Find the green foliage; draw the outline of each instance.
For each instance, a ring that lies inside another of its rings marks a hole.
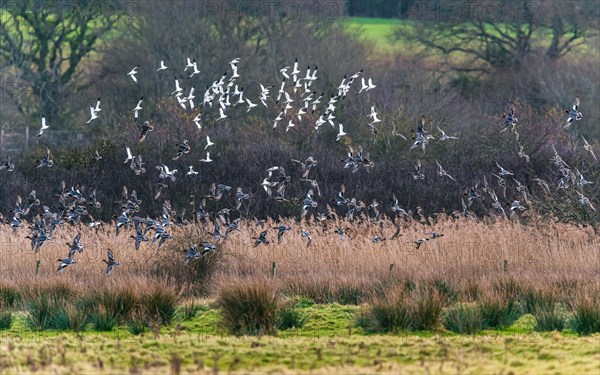
[[[72,296],[72,292],[64,283],[47,287],[43,287],[37,286],[32,289],[27,291],[25,297],[26,322],[29,327],[34,330],[59,329],[65,329],[70,327],[68,316],[65,307]]]
[[[546,290],[542,290],[534,288],[526,288],[522,293],[520,298],[524,308],[525,312],[535,315],[541,311],[552,311],[556,302],[558,302],[556,297],[550,291]]]
[[[586,299],[582,299],[577,302],[570,324],[570,325],[575,332],[580,335],[588,335],[600,332],[600,303]]]
[[[396,293],[381,299],[361,311],[356,318],[356,326],[363,328],[364,332],[375,333],[379,333],[396,332],[405,330],[409,330],[413,328],[412,313],[409,299],[404,295]]]
[[[423,288],[417,292],[415,292],[411,295],[412,303],[412,312],[413,328],[416,330],[436,330],[440,323],[442,316],[445,303],[441,294],[438,290],[430,288]]]
[[[3,310],[0,310],[0,330],[5,330],[10,329],[11,325],[12,325],[13,319],[12,312]]]
[[[307,318],[299,308],[292,304],[285,304],[277,313],[275,325],[277,329],[281,330],[285,330],[295,328],[302,328],[305,323]]]
[[[560,303],[556,303],[552,308],[548,310],[544,309],[538,309],[535,315],[536,320],[536,324],[535,331],[561,331],[565,328],[567,324],[569,319],[569,315],[565,307]]]
[[[96,331],[112,331],[117,322],[117,318],[112,311],[108,310],[102,305],[100,305],[98,310],[92,313],[89,318],[93,328]]]
[[[483,329],[485,325],[485,321],[482,316],[481,311],[476,305],[472,304],[459,303],[445,310],[443,323],[445,328],[453,332],[461,334],[473,334]]]
[[[141,314],[134,314],[127,320],[126,325],[128,332],[135,336],[146,333],[148,330],[148,325],[146,321]]]
[[[523,308],[518,302],[509,295],[495,294],[491,296],[485,296],[479,304],[480,314],[483,320],[485,328],[493,328],[495,329],[507,327],[514,323],[519,317],[523,315]]]
[[[18,302],[20,298],[20,294],[16,286],[8,285],[9,284],[0,285],[0,308],[13,308]]]
[[[177,311],[177,304],[178,298],[176,293],[172,289],[156,285],[151,292],[143,296],[140,302],[145,315],[157,320],[164,325],[169,325],[172,321]]]
[[[193,320],[197,316],[199,312],[207,310],[206,306],[195,303],[196,302],[192,300],[182,303],[177,309],[177,315],[184,321],[188,321]]]
[[[237,335],[255,335],[274,334],[276,330],[276,325],[277,317],[280,307],[279,297],[273,286],[264,280],[256,280],[237,284],[233,284],[226,286],[220,291],[217,302],[220,308],[223,323],[230,333]]]

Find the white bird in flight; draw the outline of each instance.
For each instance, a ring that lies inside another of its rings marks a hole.
[[[167,67],[164,62],[164,60],[161,60],[160,65],[160,67],[155,71],[159,72],[158,71],[166,70],[167,68]]]
[[[228,116],[224,114],[223,108],[219,108],[220,117],[216,120],[219,120],[227,118]]]
[[[214,161],[210,159],[210,154],[211,153],[207,152],[207,155],[205,159],[201,159],[198,161],[203,162],[204,162],[208,163]]]
[[[138,102],[135,108],[133,109],[134,113],[134,117],[136,120],[139,116],[139,111],[143,110],[142,109],[141,105],[143,101],[144,97],[142,96]]]
[[[339,133],[337,134],[336,141],[337,143],[344,135],[348,135],[344,132],[343,126],[344,125],[340,123],[339,126]]]
[[[42,120],[42,125],[39,131],[38,136],[39,137],[43,134],[44,130],[48,129],[50,127],[46,125],[46,119],[43,115]]]
[[[207,145],[205,146],[205,150],[209,147],[213,145],[214,145],[214,143],[210,141],[210,139],[208,135],[206,137]]]
[[[124,164],[128,162],[129,161],[133,161],[134,158],[129,147],[126,147],[127,157],[123,163]]]
[[[89,120],[85,123],[87,124],[91,123],[94,120],[98,118],[96,111],[94,107],[90,106],[90,110],[91,116]]]
[[[132,69],[127,75],[131,77],[132,80],[136,83],[137,83],[137,77],[136,79],[137,69],[141,66],[139,65],[138,65]]]

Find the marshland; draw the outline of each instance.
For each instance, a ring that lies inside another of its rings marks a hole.
[[[328,2],[224,2],[220,4],[173,2],[84,3],[63,5],[26,1],[2,5],[0,20],[0,372],[113,373],[505,373],[595,373],[600,371],[600,164],[598,94],[600,47],[598,12],[593,1],[481,2],[468,9],[452,1],[338,1]]]

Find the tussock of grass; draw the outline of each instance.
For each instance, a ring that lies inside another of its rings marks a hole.
[[[12,312],[8,311],[4,311],[0,310],[0,330],[5,330],[10,329],[13,321],[13,317]]]
[[[570,324],[573,330],[580,335],[588,335],[600,332],[600,304],[597,299],[595,301],[588,298],[581,298],[576,304]]]
[[[140,302],[144,313],[147,317],[152,317],[163,325],[169,325],[173,320],[177,311],[177,303],[178,297],[176,292],[172,289],[156,283],[149,291],[149,292],[142,297]]]
[[[497,329],[508,327],[514,323],[524,313],[521,305],[517,302],[516,297],[511,293],[504,293],[492,292],[484,296],[478,305],[483,322],[483,327]]]
[[[461,334],[473,334],[483,329],[485,325],[485,321],[481,314],[481,310],[474,304],[459,303],[445,310],[443,323],[445,328],[453,332]]]
[[[413,328],[416,330],[436,330],[440,325],[445,304],[444,298],[440,292],[436,289],[428,288],[421,288],[420,290],[413,292],[411,296],[412,304],[412,314]]]
[[[275,325],[278,330],[284,330],[303,327],[307,319],[305,315],[296,304],[295,301],[291,300],[284,304],[279,310],[276,317]]]
[[[358,315],[356,319],[356,325],[371,333],[380,333],[395,332],[413,329],[413,323],[411,301],[406,292],[399,287],[395,287],[386,295],[380,298],[372,304],[362,310]]]
[[[536,324],[535,331],[561,331],[567,326],[569,319],[569,315],[564,305],[560,303],[556,303],[551,309],[538,309],[535,315],[536,320]]]
[[[192,320],[197,316],[199,312],[207,310],[206,306],[196,303],[193,299],[184,302],[177,307],[176,315],[180,317],[180,319],[184,321],[188,321]]]
[[[111,331],[115,326],[117,322],[117,318],[111,310],[106,308],[104,305],[100,304],[97,308],[90,316],[90,321],[94,330],[97,331]]]
[[[10,283],[0,283],[0,308],[11,308],[16,307],[17,302],[18,303],[20,298],[20,294],[17,286]]]
[[[221,290],[218,297],[218,304],[221,311],[223,323],[230,333],[237,335],[257,335],[274,334],[276,330],[276,323],[277,317],[280,307],[280,301],[275,287],[268,281],[259,279],[238,283],[234,283],[224,286]]]

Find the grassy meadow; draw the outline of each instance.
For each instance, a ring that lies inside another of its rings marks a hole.
[[[174,373],[258,372],[263,373],[401,373],[593,373],[599,371],[600,306],[597,276],[600,271],[598,238],[587,230],[539,221],[535,228],[503,220],[488,223],[438,217],[434,229],[445,235],[415,248],[414,240],[431,231],[431,227],[417,222],[399,220],[400,236],[390,239],[396,229],[365,223],[332,222],[329,228],[304,223],[286,222],[292,227],[277,244],[276,230],[269,230],[270,245],[255,246],[252,237],[262,229],[253,221],[240,222],[240,230],[217,244],[217,251],[184,265],[183,259],[189,243],[210,240],[211,226],[198,223],[174,229],[174,239],[160,250],[146,243],[137,252],[126,232],[116,236],[112,227],[94,229],[65,227],[35,255],[27,240],[2,226],[3,250],[0,289],[0,320],[5,322],[0,333],[0,372],[111,373],[117,372]],[[55,270],[68,249],[66,244],[79,230],[86,239],[84,252],[76,256],[77,263],[55,275]],[[105,278],[103,258],[110,247],[121,265]],[[230,328],[244,319],[257,322],[251,330]],[[309,248],[299,232],[302,227],[314,237]],[[346,238],[342,241],[332,225],[347,227]],[[388,239],[380,243],[371,242],[375,234]],[[267,222],[265,228],[278,225],[274,222]],[[271,315],[273,321],[260,320]],[[582,324],[592,330],[580,330]]]
[[[560,59],[545,56],[554,33],[538,23],[526,44],[533,50],[513,62],[502,46],[486,45],[485,53],[505,55],[506,67],[464,51],[448,57],[408,37],[427,25],[411,20],[340,16],[334,23],[259,17],[221,17],[192,2],[136,2],[104,33],[99,19],[79,26],[98,35],[69,78],[72,52],[82,49],[76,38],[80,11],[71,12],[62,26],[47,25],[51,12],[29,26],[17,25],[24,16],[6,17],[1,28],[25,41],[23,67],[8,59],[2,82],[22,81],[25,88],[46,87],[50,69],[57,84],[56,99],[30,94],[4,96],[0,125],[11,124],[14,138],[27,126],[26,146],[0,141],[0,211],[0,374],[40,373],[351,374],[600,374],[600,177],[597,130],[599,33],[583,37]],[[486,25],[507,41],[515,36],[510,24]],[[443,43],[456,42],[458,25],[449,24],[439,35]],[[35,44],[38,26],[61,39]],[[298,65],[301,80],[281,80]],[[108,250],[118,264],[106,275]],[[554,7],[555,22],[573,25]],[[39,115],[51,125],[38,133]],[[485,48],[476,37],[463,46]],[[35,48],[50,52],[42,58]]]

